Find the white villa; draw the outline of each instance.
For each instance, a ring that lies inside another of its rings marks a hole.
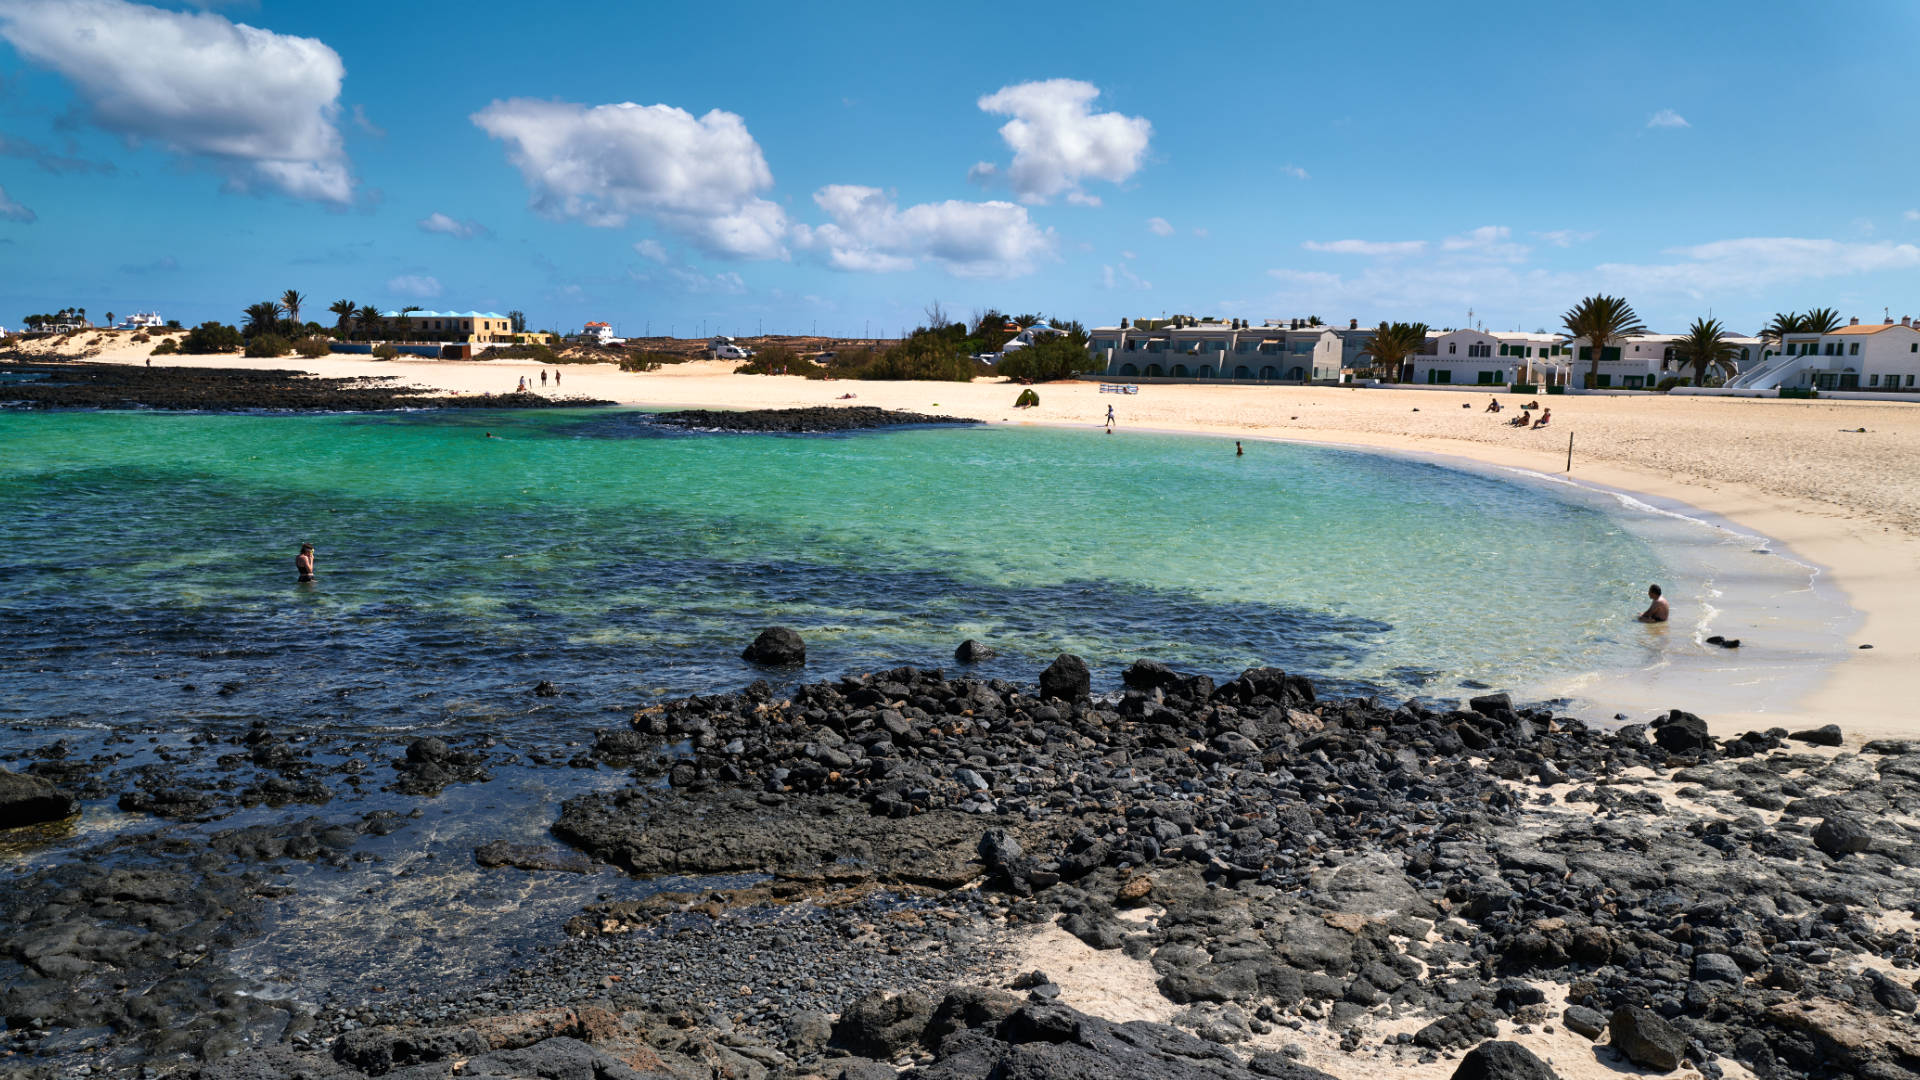
[[[1065,332],[1042,322],[1022,329],[1004,344],[1000,351],[1001,357],[1028,347],[1043,337],[1061,334]]]
[[[1410,357],[1412,382],[1436,385],[1463,384],[1494,386],[1522,383],[1542,385],[1564,385],[1567,377],[1569,351],[1565,335],[1463,329],[1430,333],[1422,351]]]
[[[1238,381],[1342,382],[1343,356],[1350,349],[1342,334],[1327,326],[1308,326],[1301,320],[1268,320],[1257,327],[1244,320],[1218,321],[1179,320],[1136,326],[1096,327],[1089,332],[1089,349],[1094,358],[1103,361],[1103,374],[1116,377]]]
[[[138,330],[161,329],[165,326],[164,320],[155,312],[138,312],[128,316],[119,323],[116,328],[126,330]]]
[[[624,339],[616,337],[610,324],[605,322],[591,321],[585,323],[580,338],[598,345],[607,346],[624,343]]]
[[[1897,324],[1890,317],[1880,324],[1861,324],[1856,317],[1850,325],[1822,334],[1787,334],[1778,351],[1766,351],[1759,365],[1746,369],[1727,386],[1742,389],[1806,389],[1903,391],[1920,389],[1920,328],[1911,317],[1903,317]]]

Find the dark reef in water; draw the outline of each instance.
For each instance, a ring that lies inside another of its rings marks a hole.
[[[868,406],[839,407],[823,406],[773,410],[687,410],[657,414],[659,423],[689,429],[733,432],[811,434],[921,425],[977,424],[983,422],[972,418],[922,414],[889,410]]]
[[[551,397],[530,393],[491,395],[445,395],[429,388],[402,385],[392,378],[331,378],[290,370],[252,370],[83,363],[1,361],[6,372],[29,380],[0,383],[0,404],[38,408],[136,409],[141,408],[183,411],[273,410],[342,412],[411,409],[530,409],[602,406],[612,402],[581,397]]]

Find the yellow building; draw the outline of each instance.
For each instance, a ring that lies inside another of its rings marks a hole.
[[[512,343],[516,337],[507,316],[492,312],[415,310],[402,313],[397,311],[383,313],[383,333],[395,341],[490,343]]]

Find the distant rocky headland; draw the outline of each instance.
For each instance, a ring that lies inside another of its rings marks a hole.
[[[889,410],[871,406],[829,407],[816,406],[784,409],[743,410],[683,410],[657,414],[658,423],[693,430],[753,433],[814,434],[908,426],[979,424],[977,419]]]
[[[613,403],[582,397],[552,397],[531,393],[451,395],[387,378],[330,378],[289,370],[260,370],[0,360],[0,405],[35,408],[136,409],[199,411],[285,410],[290,411],[371,411],[413,409],[534,409],[609,405]]]

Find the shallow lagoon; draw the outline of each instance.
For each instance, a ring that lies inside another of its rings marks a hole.
[[[919,429],[821,438],[669,434],[632,410],[536,414],[325,416],[81,413],[0,415],[0,721],[46,725],[247,721],[412,730],[468,727],[578,737],[616,711],[656,697],[734,687],[761,675],[737,654],[759,627],[784,622],[806,633],[813,678],[904,663],[946,666],[959,639],[976,636],[1000,650],[982,674],[1025,680],[1062,650],[1083,654],[1109,687],[1123,664],[1141,655],[1224,676],[1259,663],[1307,673],[1331,690],[1453,698],[1487,685],[1545,697],[1572,689],[1595,710],[1608,708],[1607,676],[1704,663],[1693,638],[1770,609],[1790,627],[1796,666],[1844,613],[1809,587],[1809,572],[1744,537],[1581,489],[1404,458],[1301,445],[1253,442],[1243,458],[1223,439],[1056,429]],[[1676,625],[1653,633],[1630,620],[1647,582],[1659,580],[1675,598]],[[319,546],[320,583],[295,587],[290,560],[303,539]],[[548,702],[525,693],[543,678],[569,692]]]

